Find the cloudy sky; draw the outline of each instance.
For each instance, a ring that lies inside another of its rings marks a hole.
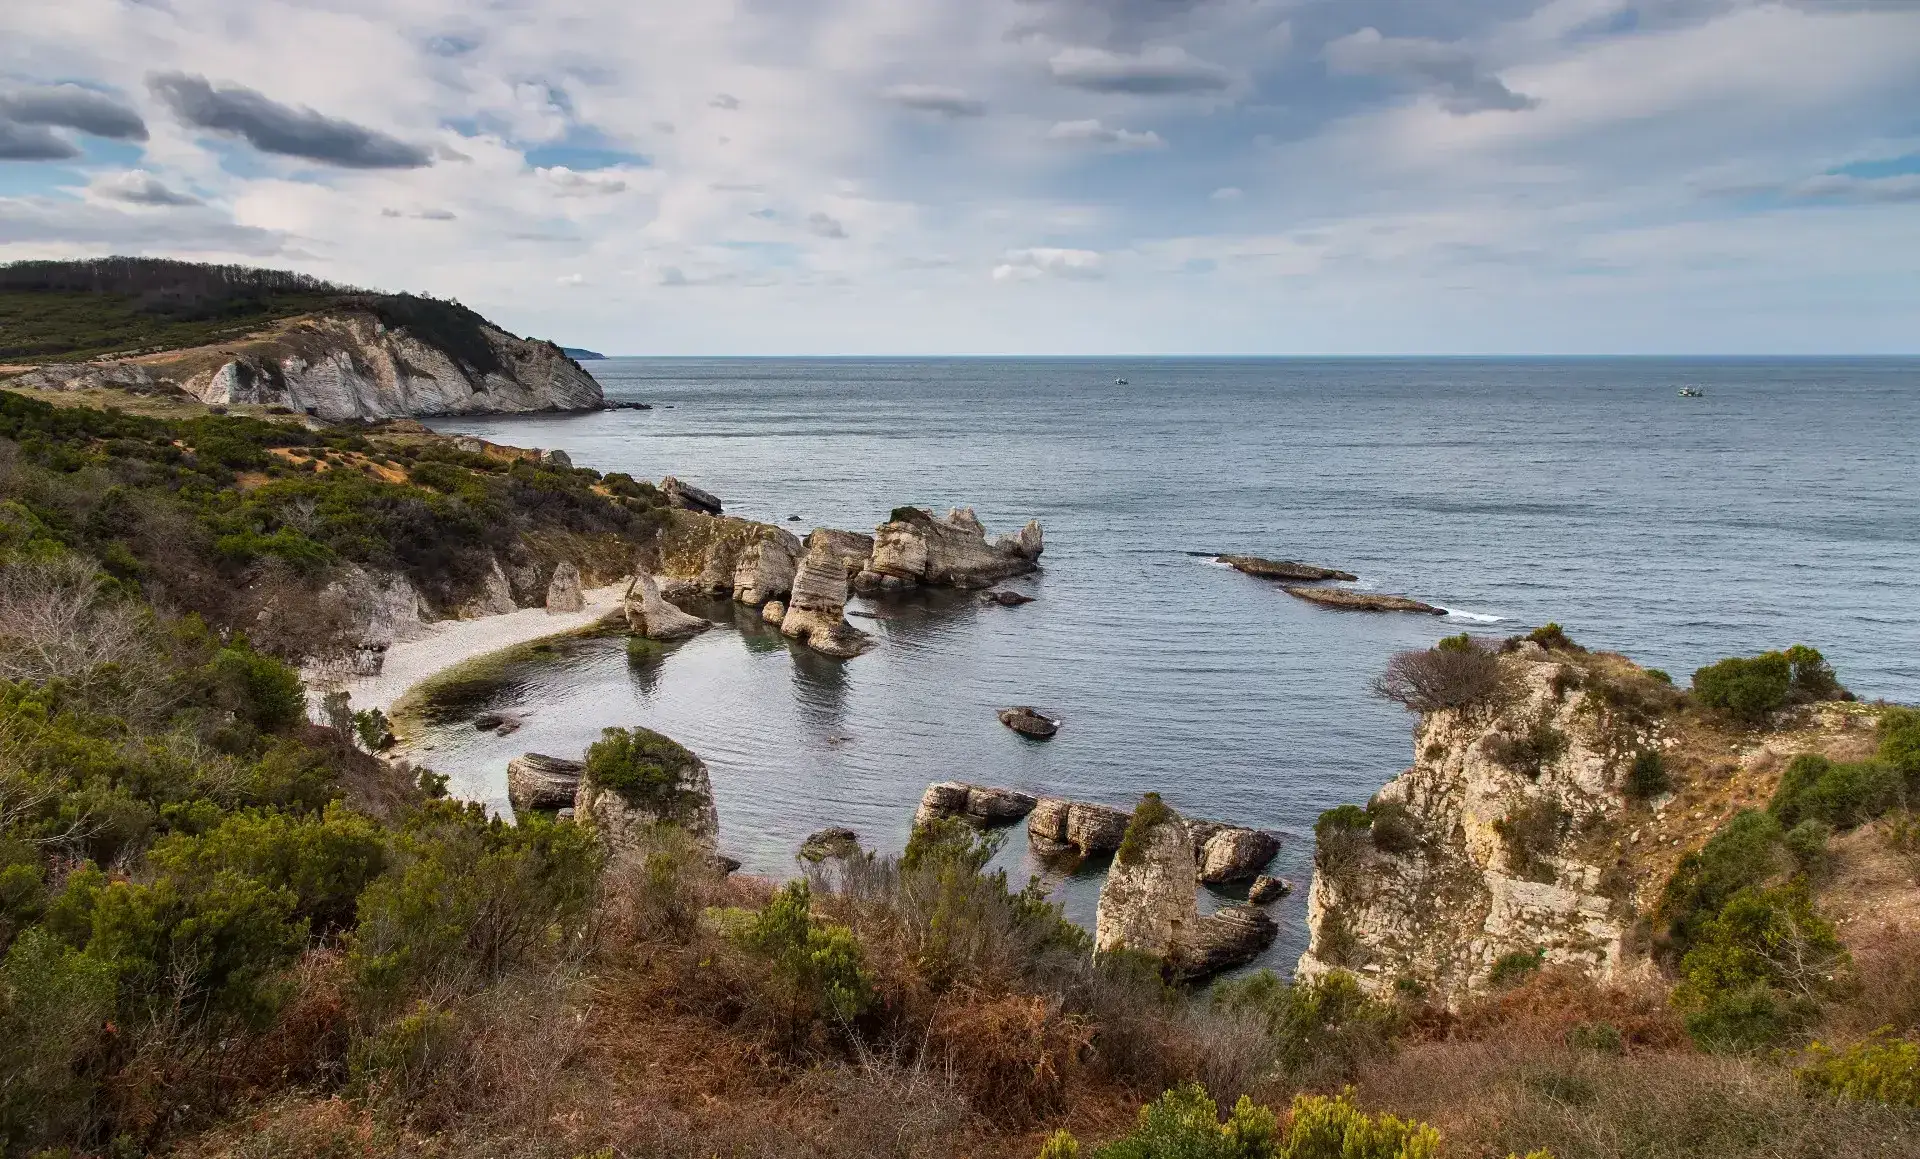
[[[1514,352],[1920,352],[1920,0],[307,0],[8,0],[0,6],[0,259],[139,252],[289,267],[348,283],[457,297],[517,331],[627,353]]]

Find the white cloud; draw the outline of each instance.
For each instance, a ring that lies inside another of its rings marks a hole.
[[[993,268],[992,277],[996,282],[1023,281],[1047,277],[1087,280],[1103,277],[1104,263],[1103,254],[1088,250],[1040,247],[1009,250],[1004,254],[1002,262]]]
[[[555,166],[534,170],[540,177],[549,183],[560,196],[577,197],[603,196],[625,192],[628,183],[620,178],[577,172],[565,166]]]
[[[1118,152],[1162,149],[1167,143],[1155,132],[1109,128],[1096,119],[1056,122],[1047,133],[1047,138],[1052,141],[1078,145],[1091,145]]]
[[[1230,186],[1216,188],[1210,195],[1210,199],[1216,202],[1235,202],[1243,199],[1244,193],[1241,188]]]

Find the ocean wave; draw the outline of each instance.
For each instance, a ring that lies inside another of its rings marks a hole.
[[[1503,622],[1507,617],[1448,608],[1443,605],[1435,605],[1442,607],[1449,618],[1455,618],[1476,623],[1496,623]]]

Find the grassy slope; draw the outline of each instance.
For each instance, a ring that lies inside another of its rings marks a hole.
[[[181,319],[141,310],[136,296],[102,293],[0,290],[0,362],[79,361],[107,354],[124,354],[204,345],[247,334],[272,321],[322,309],[332,300],[326,295],[280,295],[215,318]]]

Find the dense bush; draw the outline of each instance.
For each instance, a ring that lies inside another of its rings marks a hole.
[[[1880,761],[1836,762],[1819,755],[1800,755],[1790,763],[1767,809],[1788,829],[1805,820],[1819,820],[1840,830],[1850,829],[1877,817],[1905,798],[1905,780],[1893,766]]]
[[[1384,672],[1371,683],[1371,691],[1377,696],[1398,703],[1412,712],[1425,713],[1487,702],[1499,692],[1502,680],[1501,661],[1496,653],[1472,643],[1461,643],[1457,637],[1429,650],[1399,652],[1390,659]]]
[[[1840,1051],[1814,1044],[1811,1061],[1797,1072],[1805,1089],[1810,1093],[1855,1100],[1868,1100],[1920,1110],[1920,1043],[1905,1039],[1875,1038]]]
[[[1721,710],[1744,724],[1760,724],[1770,713],[1788,704],[1851,696],[1839,683],[1832,670],[1818,651],[1805,645],[1795,645],[1784,652],[1768,652],[1752,658],[1731,657],[1697,670],[1692,681],[1695,700],[1705,707]]]
[[[1671,791],[1671,782],[1663,755],[1656,750],[1648,749],[1640,752],[1636,755],[1627,775],[1624,787],[1628,796],[1636,800],[1648,800]]]
[[[1306,1086],[1323,1086],[1349,1081],[1363,1064],[1391,1053],[1397,1035],[1404,1029],[1405,1018],[1395,1006],[1369,997],[1350,973],[1337,969],[1314,979],[1286,982],[1270,971],[1259,971],[1242,979],[1215,984],[1211,998],[1214,1008],[1230,1012],[1252,1012],[1262,1020],[1275,1048],[1275,1064],[1289,1081]]]
[[[1726,822],[1700,850],[1682,857],[1666,886],[1655,914],[1664,927],[1665,951],[1676,960],[1693,945],[1703,929],[1735,894],[1773,879],[1790,868],[1791,860],[1785,845],[1785,834],[1776,817],[1756,810],[1744,810]]]
[[[1528,880],[1551,882],[1556,874],[1549,857],[1558,849],[1572,818],[1556,798],[1546,796],[1517,801],[1492,826],[1504,845],[1509,871]]]
[[[1389,1114],[1370,1115],[1358,1109],[1349,1096],[1297,1096],[1283,1127],[1272,1111],[1243,1096],[1223,1123],[1216,1102],[1196,1083],[1172,1089],[1141,1109],[1134,1131],[1091,1152],[1093,1159],[1437,1159],[1441,1152],[1440,1133],[1426,1124],[1401,1120]],[[1040,1152],[1040,1159],[1077,1159],[1078,1143],[1064,1130],[1051,1137]]]
[[[679,806],[679,784],[698,759],[681,745],[660,733],[637,727],[632,729],[609,728],[588,748],[585,760],[586,774],[594,783],[614,790],[629,803],[664,817],[676,814]]]
[[[1525,732],[1515,735],[1499,734],[1485,742],[1488,755],[1501,764],[1531,780],[1538,780],[1547,765],[1566,753],[1569,743],[1568,737],[1547,719],[1543,718],[1530,723]]]
[[[1687,1015],[1687,1030],[1703,1048],[1713,1050],[1750,1050],[1775,1044],[1811,1024],[1819,1001],[1835,989],[1836,974],[1847,958],[1830,925],[1814,911],[1811,898],[1802,886],[1793,885],[1767,888],[1748,887],[1734,894],[1702,928],[1680,964],[1680,981],[1673,1000]]]
[[[1157,792],[1149,792],[1143,795],[1131,816],[1116,854],[1116,861],[1124,865],[1135,865],[1144,856],[1154,828],[1172,817],[1172,810],[1166,805]]]
[[[1545,949],[1530,950],[1517,950],[1504,954],[1493,963],[1487,979],[1489,985],[1496,988],[1514,985],[1523,981],[1540,970],[1545,962]]]

